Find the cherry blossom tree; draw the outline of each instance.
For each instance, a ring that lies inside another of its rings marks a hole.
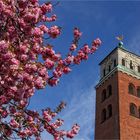
[[[41,133],[44,131],[51,134],[54,138],[54,140],[61,140],[65,138],[73,138],[78,132],[80,128],[78,124],[74,124],[70,131],[57,129],[65,122],[61,119],[57,119],[53,120],[57,115],[66,105],[63,101],[54,111],[49,108],[42,110],[42,114],[38,113],[37,111],[29,110],[28,107],[30,99],[35,93],[35,89],[38,90],[45,88],[47,86],[56,86],[63,75],[71,72],[72,65],[79,65],[83,60],[87,60],[89,54],[93,54],[97,49],[100,46],[101,42],[99,38],[94,40],[90,47],[86,44],[82,47],[78,49],[78,43],[80,38],[82,34],[78,28],[74,28],[73,35],[74,37],[72,42],[69,47],[68,52],[65,58],[62,58],[61,54],[56,52],[55,51],[53,46],[46,41],[50,38],[55,39],[61,34],[61,28],[56,25],[49,27],[48,24],[56,20],[58,16],[54,15],[48,16],[48,13],[52,14],[51,13],[54,7],[52,3],[48,2],[41,4],[36,0],[0,0],[0,140],[5,140],[20,139],[25,140],[32,139],[41,140]],[[41,62],[38,60],[38,56],[43,57]]]

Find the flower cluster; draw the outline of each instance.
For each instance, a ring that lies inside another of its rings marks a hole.
[[[70,46],[69,51],[66,57],[63,59],[60,53],[55,52],[54,47],[50,44],[45,44],[44,39],[55,38],[59,37],[61,33],[61,28],[55,25],[53,26],[48,26],[47,22],[52,22],[57,19],[56,15],[46,16],[53,11],[53,6],[50,2],[40,5],[38,0],[1,0],[0,3],[0,68],[0,139],[12,139],[13,136],[21,139],[35,138],[37,140],[41,140],[41,132],[46,131],[52,135],[55,140],[61,140],[63,137],[72,138],[77,134],[80,128],[76,123],[71,130],[67,131],[62,130],[58,129],[65,122],[61,119],[58,119],[54,122],[53,120],[57,115],[65,106],[63,102],[55,111],[51,111],[51,109],[47,109],[43,110],[41,115],[35,111],[29,110],[28,107],[30,99],[34,94],[36,90],[42,89],[48,86],[56,86],[59,82],[61,77],[65,74],[67,74],[72,71],[72,65],[79,64],[84,60],[88,60],[88,55],[94,53],[100,45],[101,43],[100,39],[95,39],[90,47],[86,44],[80,49],[78,49],[78,43],[80,38],[82,34],[78,28],[74,28],[73,34],[74,38]],[[40,62],[38,57],[42,57],[43,61]]]

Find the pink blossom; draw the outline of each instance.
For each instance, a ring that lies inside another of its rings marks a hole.
[[[68,138],[72,138],[78,133],[80,129],[79,125],[75,124],[72,128],[73,129],[67,132],[67,136]]]
[[[8,17],[12,17],[14,13],[15,12],[11,12],[12,10],[13,9],[6,7],[8,8],[6,8],[3,10],[4,14]]]
[[[46,121],[49,122],[52,120],[52,116],[50,115],[48,111],[43,111],[43,116]]]
[[[32,49],[34,52],[39,54],[40,52],[40,46],[37,44],[35,44]]]
[[[34,119],[32,119],[34,118],[30,116],[29,115],[27,119],[29,123],[32,123]]]
[[[12,57],[14,57],[13,53],[9,51],[7,51],[3,56],[4,60],[6,61],[10,59],[12,59]]]
[[[42,49],[44,50],[42,52],[44,56],[45,54],[51,56],[55,55],[55,51],[51,48],[46,47]]]
[[[30,2],[32,2],[34,4],[38,2],[38,0],[30,0]]]
[[[41,29],[37,27],[35,27],[33,31],[33,35],[36,37],[39,37],[43,35],[43,31],[41,31]]]
[[[5,7],[4,3],[2,2],[4,1],[0,1],[0,12],[2,12],[2,11]]]
[[[98,49],[94,46],[92,46],[91,51],[91,53],[93,53]]]
[[[46,68],[48,69],[52,69],[54,66],[54,62],[52,60],[48,59],[46,59],[45,64]]]
[[[7,50],[8,46],[8,44],[3,40],[1,41],[0,42],[0,52],[5,52]]]
[[[35,79],[35,87],[38,89],[44,88],[46,86],[43,84],[44,82],[42,78],[43,77],[39,77]]]
[[[59,54],[54,54],[52,57],[52,58],[54,61],[58,61],[61,57],[61,54],[57,53]]]
[[[28,0],[20,0],[18,3],[20,8],[26,8],[27,4],[28,4],[27,1]]]
[[[90,53],[90,49],[88,45],[86,43],[83,48],[83,52],[87,54]]]
[[[0,105],[5,104],[7,102],[7,98],[3,95],[1,95],[0,98]]]
[[[28,57],[27,55],[23,54],[20,56],[21,61],[27,61]]]
[[[41,140],[41,138],[39,137],[37,137],[36,140]]]
[[[25,28],[26,27],[26,23],[24,19],[23,18],[19,18],[18,20],[19,24],[21,27],[21,28]]]
[[[82,59],[85,57],[85,53],[81,50],[79,50],[78,53],[79,58]]]
[[[65,67],[63,70],[64,73],[67,74],[72,70],[68,67]]]
[[[10,60],[11,64],[19,65],[20,62],[18,62],[20,61],[15,58],[13,58]]]
[[[46,12],[51,12],[52,10],[52,4],[50,3],[46,4],[43,4],[41,7],[41,9],[44,15]]]
[[[100,46],[101,45],[101,41],[98,37],[96,40],[94,40],[92,45],[96,47]]]
[[[10,124],[13,128],[15,128],[19,127],[19,123],[16,123],[18,122],[13,119],[11,119]]]
[[[49,25],[49,22],[53,22],[57,19],[57,15],[47,12],[52,12],[53,7],[50,2],[40,5],[39,0],[0,0],[0,11],[1,15],[0,20],[1,35],[0,46],[0,130],[6,137],[0,136],[0,139],[12,139],[13,135],[19,139],[32,139],[41,140],[41,134],[44,130],[54,136],[54,140],[60,140],[64,138],[62,137],[73,138],[77,134],[80,128],[77,124],[73,126],[70,131],[66,131],[58,129],[59,127],[63,125],[64,121],[60,119],[56,119],[53,121],[54,117],[56,117],[61,110],[65,108],[66,104],[63,102],[57,107],[53,111],[49,108],[43,110],[41,114],[34,110],[30,110],[28,107],[30,98],[35,94],[35,91],[46,87],[47,86],[55,86],[59,83],[60,77],[67,73],[71,72],[71,66],[75,64],[80,64],[83,60],[87,60],[89,55],[90,54],[95,52],[101,43],[101,40],[97,38],[97,39],[93,41],[91,49],[87,44],[77,51],[76,50],[79,46],[79,40],[82,34],[78,27],[73,30],[74,38],[72,42],[69,50],[66,55],[61,55],[61,53],[55,52],[55,46],[53,46],[49,40],[51,38],[55,39],[59,36],[61,32],[61,28],[56,25]]]
[[[59,71],[55,70],[54,69],[53,74],[55,78],[60,78],[62,75],[63,74],[61,70],[57,70]]]
[[[52,21],[56,21],[57,17],[54,13],[51,18],[52,18]]]
[[[50,79],[48,82],[49,85],[52,86],[56,86],[58,84],[59,80],[60,79],[55,78],[54,79]]]
[[[23,53],[27,53],[29,50],[27,45],[20,45],[20,52]]]
[[[82,34],[78,28],[75,28],[74,31],[74,37],[77,39],[79,39]]]
[[[18,91],[17,90],[17,87],[16,86],[13,86],[9,88],[14,92]]]
[[[56,129],[63,125],[64,121],[65,120],[58,119],[53,123],[52,122],[51,126]]]
[[[57,16],[55,14],[50,17],[45,17],[45,19],[44,20],[48,22],[56,21]]]
[[[71,64],[73,62],[74,58],[74,56],[68,56],[65,60],[65,61],[67,64]]]
[[[21,100],[20,103],[20,107],[22,108],[26,106],[27,102],[23,100]]]
[[[12,106],[10,106],[9,109],[10,113],[13,114],[16,112],[16,108]]]
[[[6,118],[8,115],[8,114],[7,110],[3,110],[5,111],[1,112],[1,116],[2,118]]]
[[[70,51],[72,51],[76,50],[77,47],[76,44],[72,44],[70,48]]]
[[[36,60],[37,58],[37,54],[36,54],[32,51],[31,50],[29,56],[31,60]]]
[[[53,26],[49,29],[48,34],[51,36],[49,37],[55,38],[59,36],[60,34],[60,28],[57,26]]]
[[[48,33],[48,29],[49,30],[45,25],[40,25],[39,27],[43,32]]]
[[[33,76],[28,74],[29,73],[24,72],[22,76],[23,76],[23,80],[27,82],[31,82],[33,80]]]
[[[44,68],[40,68],[39,67],[38,72],[41,76],[45,76],[47,73],[47,69],[43,67]]]

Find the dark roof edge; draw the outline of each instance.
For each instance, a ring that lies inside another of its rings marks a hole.
[[[140,57],[140,55],[134,53],[129,51],[124,48],[120,47],[116,46],[118,47],[115,47],[103,60],[98,64],[101,65],[102,64],[104,60],[116,50],[118,49],[118,48],[130,53],[137,56],[138,57]]]
[[[103,60],[98,64],[101,65],[104,60],[110,55],[117,49],[119,48],[117,47],[115,47]]]

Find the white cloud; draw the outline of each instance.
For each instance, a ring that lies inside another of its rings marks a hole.
[[[81,129],[79,133],[75,138],[74,140],[89,140],[93,139],[94,131],[94,124],[95,106],[95,91],[94,86],[90,87],[89,89],[77,91],[75,98],[74,96],[73,98],[63,114],[63,116],[62,116],[65,121],[65,125],[64,128],[69,130],[72,124],[74,123],[78,123],[80,125]]]
[[[69,104],[67,106],[65,110],[62,113],[61,112],[59,117],[63,119],[64,119],[65,122],[64,125],[60,128],[66,130],[70,130],[73,124],[78,123],[80,126],[80,130],[79,134],[72,140],[93,140],[94,132],[95,113],[95,88],[94,90],[95,83],[93,87],[92,85],[89,89],[81,89],[80,91],[78,87],[76,94],[69,100],[71,100]],[[43,133],[43,135],[42,140],[47,140],[45,139],[53,140],[53,139],[49,134]],[[75,88],[74,90],[76,90]]]

